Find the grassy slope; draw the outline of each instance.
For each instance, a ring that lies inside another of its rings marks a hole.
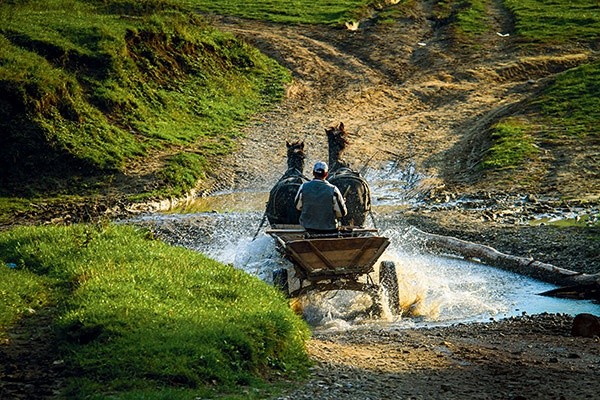
[[[93,2],[50,0],[0,4],[0,168],[6,172],[0,179],[0,194],[27,196],[80,192],[100,192],[116,177],[130,171],[132,165],[143,165],[157,154],[165,155],[152,168],[148,167],[141,173],[151,174],[158,183],[153,186],[149,195],[179,195],[188,190],[208,172],[207,161],[233,150],[237,127],[252,113],[280,97],[290,74],[259,52],[230,35],[215,30],[197,16],[158,1],[145,2],[144,8],[135,1]],[[94,187],[88,179],[82,185],[81,179],[95,175]]]
[[[519,192],[547,193],[564,199],[597,202],[600,198],[600,161],[596,156],[600,151],[600,62],[593,62],[565,72],[545,83],[540,95],[516,113],[497,122],[489,132],[491,145],[483,155],[479,165],[484,173],[479,181],[480,185],[494,187],[502,186],[509,191]],[[513,16],[515,32],[510,32],[517,45],[516,51],[522,50],[528,53],[553,54],[568,53],[572,48],[576,52],[590,52],[600,40],[600,5],[593,0],[563,1],[554,1],[550,4],[540,0],[504,0],[504,7]],[[456,41],[464,51],[466,45],[475,49],[479,47],[478,36],[487,34],[495,36],[489,0],[436,1],[434,12],[439,21],[449,25]]]
[[[482,163],[488,170],[487,179],[503,180],[511,188],[555,193],[566,199],[597,202],[600,198],[600,161],[595,155],[600,153],[600,62],[596,61],[564,72],[548,83],[537,98],[516,115],[499,122],[492,131],[493,144]],[[530,47],[536,44],[564,47],[597,43],[600,38],[600,5],[592,0],[558,1],[549,6],[538,0],[506,0],[505,4],[515,17],[515,28],[524,46]]]
[[[148,236],[145,232],[131,227],[77,225],[69,227],[28,227],[0,233],[0,292],[6,301],[0,307],[0,328],[6,328],[17,318],[51,302],[60,310],[56,323],[68,370],[73,374],[69,381],[68,398],[78,398],[112,392],[141,399],[142,393],[169,393],[170,398],[194,398],[210,392],[205,386],[212,382],[225,391],[240,385],[259,385],[260,380],[275,374],[300,374],[307,364],[303,346],[308,334],[306,326],[289,308],[282,294],[255,278],[230,266],[224,266],[195,252],[169,246]]]
[[[597,202],[600,197],[600,162],[596,155],[600,153],[600,96],[600,62],[595,62],[565,72],[553,79],[534,101],[527,105],[519,114],[499,122],[493,127],[492,136],[494,143],[485,156],[482,164],[488,171],[488,176],[496,180],[505,180],[510,188],[533,188],[540,191],[553,191],[567,199]],[[582,185],[586,189],[578,191],[574,184]],[[561,175],[572,178],[561,178]]]
[[[0,4],[0,168],[5,172],[0,178],[0,219],[5,221],[16,211],[30,207],[30,202],[15,197],[60,202],[78,200],[73,194],[101,196],[108,194],[114,182],[130,191],[121,194],[132,200],[184,194],[210,172],[208,161],[235,150],[236,128],[255,110],[279,98],[289,77],[288,73],[250,47],[230,36],[214,30],[204,21],[187,10],[228,13],[245,17],[268,19],[273,21],[335,24],[367,12],[367,5],[378,5],[378,1],[352,0],[342,2],[298,0],[291,8],[286,2],[271,0],[257,2],[184,0],[119,1],[33,0]],[[515,19],[516,35],[522,45],[551,43],[558,46],[579,42],[593,42],[598,38],[600,11],[592,0],[554,2],[551,7],[537,0],[517,1],[508,0],[504,3]],[[492,135],[493,145],[482,165],[501,179],[503,170],[519,168],[536,157],[535,149],[544,144],[538,132],[526,127],[528,116],[502,122],[501,128]],[[451,25],[458,40],[476,48],[478,36],[492,29],[486,0],[437,1],[434,8],[438,19]],[[503,136],[512,121],[517,121],[526,138],[536,137],[527,152]],[[588,107],[586,112],[594,128],[599,118],[597,108]],[[577,123],[564,119],[550,121],[570,128]],[[579,94],[576,86],[567,96],[576,105]],[[523,180],[512,186],[536,189]],[[579,74],[587,86],[595,85],[586,76]],[[531,125],[536,126],[550,119],[535,119]],[[597,134],[592,132],[590,142],[594,147]]]
[[[233,15],[248,18],[272,21],[282,23],[338,24],[342,24],[347,21],[361,16],[368,12],[368,6],[371,4],[384,3],[384,1],[356,0],[294,0],[293,2],[278,0],[240,1],[183,0],[182,0],[184,4],[197,9],[224,15]]]

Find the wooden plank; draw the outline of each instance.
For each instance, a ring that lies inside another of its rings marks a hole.
[[[306,233],[306,230],[302,229],[267,229],[265,232],[268,234],[280,234],[299,233]]]
[[[368,247],[372,242],[372,238],[368,238],[357,252],[355,256],[352,260],[349,265],[350,267],[355,266],[361,257],[365,254],[364,249]]]
[[[334,269],[335,267],[325,255],[310,241],[308,241],[308,243],[312,249],[314,254],[320,259],[322,260],[325,265],[329,268],[330,268]]]
[[[305,233],[307,232],[304,228],[300,227],[295,227],[291,228],[270,228],[265,231],[268,234],[276,234],[297,233]],[[342,234],[361,233],[374,232],[378,232],[378,229],[374,228],[355,228],[345,231],[343,230],[338,233]]]
[[[373,236],[371,237],[336,239],[299,240],[286,243],[286,248],[298,263],[310,273],[320,270],[319,274],[327,274],[332,273],[340,275],[351,273],[367,273],[375,262],[387,247],[390,241],[386,238]]]
[[[356,237],[327,239],[301,239],[288,242],[288,246],[294,246],[298,252],[309,252],[313,249],[308,245],[309,241],[322,251],[326,252],[333,251],[350,251],[360,249],[365,241],[369,242],[371,247],[376,248],[383,246],[387,239],[387,238],[375,236],[369,237]]]
[[[296,261],[297,265],[307,272],[311,272],[313,268],[310,264],[306,262],[305,258],[302,257],[292,248],[287,247],[286,250],[292,258]]]

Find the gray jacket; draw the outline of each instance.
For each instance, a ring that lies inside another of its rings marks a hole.
[[[333,230],[337,229],[337,223],[336,218],[341,218],[347,214],[345,202],[338,188],[325,180],[315,178],[311,181],[303,183],[299,189],[295,199],[296,209],[301,210],[300,223],[305,229],[326,230]]]

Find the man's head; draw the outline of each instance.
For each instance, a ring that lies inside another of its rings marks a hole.
[[[315,178],[323,179],[327,177],[328,173],[328,167],[326,163],[322,161],[318,161],[318,162],[314,164],[313,170],[313,174]]]

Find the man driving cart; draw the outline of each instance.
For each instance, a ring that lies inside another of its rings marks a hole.
[[[314,164],[313,171],[313,180],[306,182],[301,185],[295,198],[295,205],[297,209],[301,211],[300,219],[300,223],[309,234],[329,234],[338,232],[338,219],[344,217],[347,213],[345,201],[338,188],[327,181],[328,171],[328,167],[325,162],[320,161]]]

